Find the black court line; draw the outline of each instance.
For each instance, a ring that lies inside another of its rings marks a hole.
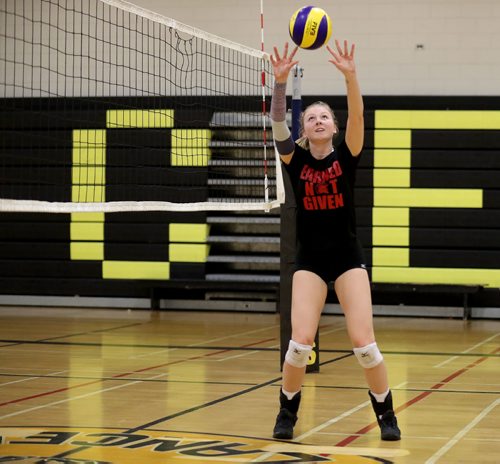
[[[279,348],[272,348],[258,347],[254,348],[250,347],[213,346],[197,345],[192,346],[186,345],[166,345],[144,344],[126,344],[112,343],[90,342],[62,342],[38,340],[10,340],[0,339],[0,343],[5,342],[12,342],[15,344],[30,344],[51,345],[74,346],[106,347],[140,348],[165,349],[178,349],[193,350],[197,349],[204,350],[225,350],[229,351],[233,350],[240,351],[279,351]],[[347,352],[347,350],[338,350],[338,352]]]
[[[231,399],[259,389],[277,382],[281,379],[281,376],[246,389],[200,405],[166,416],[160,418],[130,429],[124,431],[125,434],[131,434],[177,417],[188,414]],[[52,458],[56,458],[65,457],[71,454],[89,449],[89,446],[83,446],[64,453],[52,456]]]
[[[391,387],[391,391],[412,392],[418,392],[418,393],[430,391],[434,393],[450,393],[481,394],[498,395],[500,394],[500,390],[486,390],[482,391],[478,390],[465,390],[447,389],[443,389],[435,390],[427,388],[395,388]],[[321,385],[315,385],[311,387],[304,385],[303,388],[326,389],[345,390],[349,390],[366,391],[367,387],[363,386],[357,387],[353,386]]]
[[[39,425],[35,426],[31,425],[17,425],[15,426],[1,426],[4,428],[27,429],[38,429],[42,428],[59,429],[68,429],[68,428],[80,430],[87,430],[85,429],[93,430],[97,429],[105,431],[121,431],[121,433],[126,433],[127,429],[124,427],[114,426],[116,427],[108,426],[99,426],[99,427],[84,425],[47,425],[49,426]],[[258,437],[247,435],[242,435],[226,433],[205,432],[201,435],[220,437],[228,437],[267,441],[274,443],[278,440],[265,437]],[[148,428],[148,431],[155,432],[168,433],[183,434],[183,433],[196,435],[201,433],[185,430],[177,430],[157,428]],[[286,440],[286,443],[299,444],[303,444],[303,443],[290,440]]]
[[[134,433],[141,430],[148,429],[155,425],[175,418],[184,415],[191,413],[222,402],[273,384],[281,380],[281,376],[280,376],[273,379],[224,397],[172,414],[124,431],[123,433]],[[65,457],[78,452],[92,448],[89,446],[82,446],[51,457],[58,458]],[[353,356],[352,352],[347,354],[318,364],[321,366],[327,365],[344,359]],[[243,438],[247,438],[247,437],[235,435],[235,437]],[[196,432],[190,431],[185,433],[198,433]],[[160,429],[150,429],[153,430],[165,431]],[[183,432],[176,431],[176,433],[181,433]],[[274,441],[274,440],[267,439],[267,440]]]
[[[126,344],[112,343],[90,342],[63,342],[39,340],[17,340],[0,339],[0,343],[31,344],[73,346],[108,347],[141,348],[164,349],[195,350],[214,350],[237,351],[279,351],[279,348],[261,347],[245,347],[223,346],[195,345],[169,345],[147,344]],[[433,352],[411,351],[397,351],[383,350],[385,355],[432,356],[445,356],[468,357],[500,357],[500,353],[481,353],[469,352],[465,353],[449,352]],[[352,353],[352,349],[320,349],[318,353]]]
[[[23,343],[8,343],[10,344],[0,345],[0,348],[10,347],[12,346],[16,346],[21,344]]]
[[[99,329],[86,332],[71,334],[54,337],[31,341],[23,340],[14,340],[10,341],[0,340],[0,342],[5,342],[10,344],[4,345],[0,345],[0,348],[4,348],[28,343],[41,344],[47,343],[51,343],[52,340],[56,340],[62,338],[67,338],[76,336],[87,335],[95,333],[106,332],[139,325],[143,325],[145,323],[133,323],[130,324],[103,329]]]
[[[124,433],[133,433],[150,427],[163,422],[203,409],[208,407],[234,398],[273,384],[279,381],[282,377],[278,377],[268,381],[251,387],[246,389],[203,404],[189,408],[167,416],[163,417],[142,425],[129,429]]]
[[[129,377],[120,378],[112,377],[104,377],[61,375],[45,375],[4,373],[0,372],[0,377],[16,377],[36,379],[43,378],[73,380],[86,380],[109,381],[121,382],[126,381],[136,381],[150,383],[178,383],[195,384],[218,385],[255,385],[255,383],[247,382],[233,382],[211,381],[193,381],[181,380],[159,379],[149,379]]]
[[[275,378],[252,387],[203,404],[169,415],[127,430],[122,433],[131,434],[141,430],[148,429],[155,425],[205,408],[228,400],[273,384],[281,380],[281,376]],[[82,447],[67,452],[59,455],[53,456],[55,458],[68,456],[69,454],[73,454],[80,451],[85,451],[91,447],[82,446]],[[351,353],[322,363],[319,366],[332,363],[353,355],[352,351]],[[192,434],[197,432],[188,432]]]
[[[129,381],[135,381],[147,383],[173,383],[202,385],[213,385],[254,386],[258,384],[247,382],[210,381],[195,381],[181,380],[159,379],[149,379],[130,377],[123,378],[105,377],[79,376],[49,375],[31,375],[3,373],[0,372],[0,377],[12,377],[31,378],[35,379],[42,378],[56,379],[75,380],[92,380],[120,382]],[[478,394],[487,394],[500,395],[500,390],[467,390],[445,389],[441,389],[434,392],[437,393],[455,393]],[[341,385],[316,385],[312,386],[304,385],[304,389],[312,388],[317,389],[348,390],[358,390],[365,391],[366,387],[362,386],[358,387]],[[413,392],[420,392],[431,391],[430,389],[422,388],[391,388],[392,391]],[[331,362],[327,361],[323,365]]]
[[[465,353],[435,352],[405,351],[398,351],[382,350],[384,355],[405,355],[428,356],[452,356],[475,357],[479,356],[484,357],[500,357],[500,353],[492,353],[488,354],[484,353],[477,353],[469,352]],[[338,350],[320,349],[320,353],[335,353],[343,350]],[[342,351],[347,351],[346,349]]]
[[[275,443],[276,439],[249,436],[233,434],[229,434],[207,433],[205,432],[199,435],[208,436],[234,438],[252,440],[266,441],[268,442]],[[59,458],[63,458],[65,457],[81,451],[85,451],[93,447],[88,446],[81,446],[80,448],[74,449],[55,455],[51,456],[51,459]],[[186,433],[189,434],[197,434],[197,432],[162,429],[147,429],[153,432],[171,433],[180,434]],[[131,433],[130,431],[119,427],[99,427],[100,430],[121,430],[121,433]],[[287,440],[286,443],[301,445],[302,443],[291,440]],[[94,429],[96,427],[87,427],[89,426],[79,427],[73,426],[70,428],[83,429],[87,428]],[[61,426],[64,430],[68,426]],[[220,443],[219,439],[214,443]],[[50,426],[51,429],[58,427]],[[210,444],[212,442],[206,442],[206,444]],[[20,426],[26,428],[29,426]],[[284,463],[287,461],[281,461]]]
[[[108,332],[125,328],[138,326],[146,324],[150,322],[143,323],[145,322],[140,322],[138,323],[133,323],[102,329],[91,330],[86,332],[77,333],[66,335],[62,335],[60,336],[41,339],[40,342],[46,342],[59,339],[72,337],[92,334],[97,333]]]
[[[162,422],[164,422],[186,414],[200,410],[205,408],[234,398],[259,389],[273,384],[281,380],[281,376],[246,389],[203,404],[163,417],[137,427],[128,430],[126,433],[133,433],[140,430],[148,428]],[[338,357],[320,364],[320,366],[342,360],[353,355],[352,353]]]
[[[129,375],[147,371],[179,363],[212,356],[225,352],[227,350],[212,350],[212,353],[200,355],[192,356],[190,358],[181,360],[158,364],[128,372],[114,375],[111,377],[119,378],[128,377]],[[17,403],[23,401],[66,391],[74,388],[78,388],[101,382],[98,380],[94,380],[82,384],[69,386],[46,392],[1,403],[0,406],[3,406],[7,404]],[[274,338],[270,339],[266,339],[242,346],[243,347],[248,347],[274,340]]]
[[[273,443],[284,441],[265,437],[256,437],[248,435],[231,434],[227,434],[208,432],[199,433],[197,432],[180,430],[160,429],[148,428],[148,431],[164,433],[170,433],[178,435],[185,434],[200,435],[217,438],[216,442],[204,442],[204,444],[216,443],[220,443],[220,438],[229,438],[249,440],[255,440]],[[82,446],[76,449],[66,451],[56,455],[51,456],[51,459],[62,458],[81,451],[85,451],[92,448],[91,446]],[[130,433],[130,431],[121,427],[99,427],[100,430],[109,430],[113,431],[120,430],[122,434]],[[285,443],[299,445],[305,445],[303,443],[292,440],[286,440]],[[73,429],[95,429],[95,427],[81,426],[83,427],[72,426]],[[32,428],[32,426],[21,426],[18,428]],[[290,461],[279,461],[283,464]],[[55,426],[50,426],[51,429],[58,428]],[[63,429],[67,428],[67,426],[59,426]],[[292,461],[296,463],[300,461]]]

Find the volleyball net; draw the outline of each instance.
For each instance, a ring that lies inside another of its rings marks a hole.
[[[134,211],[267,210],[279,206],[284,197],[279,164],[272,142],[266,108],[271,92],[272,78],[271,65],[266,53],[243,46],[119,0],[7,0],[0,3],[0,211],[74,212],[85,211]]]

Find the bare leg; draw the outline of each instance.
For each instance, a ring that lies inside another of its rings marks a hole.
[[[335,289],[346,318],[348,331],[353,347],[365,347],[375,341],[371,300],[371,291],[367,272],[363,269],[351,269],[340,276],[335,283]],[[364,369],[365,376],[370,389],[369,395],[381,432],[381,440],[392,441],[400,440],[401,434],[393,408],[392,394],[389,390],[386,366],[383,361],[374,367]]]
[[[368,276],[366,270],[359,268],[348,270],[335,281],[335,289],[341,306],[346,317],[347,329],[352,345],[357,348],[365,346],[375,341],[372,312],[371,291]],[[368,369],[364,369],[364,374],[371,391],[375,393],[385,393],[388,389],[388,377],[385,363],[382,362],[373,368]]]
[[[293,278],[291,318],[292,326],[292,339],[296,344],[313,346],[321,314],[327,294],[327,285],[321,278],[312,272],[304,271],[296,271]],[[297,420],[297,415],[301,398],[300,391],[303,383],[306,367],[300,367],[292,366],[286,359],[283,365],[283,386],[280,392],[280,410],[278,414],[273,432],[273,437],[281,439],[291,439],[293,435],[293,428]],[[297,363],[299,365],[303,364],[306,351]],[[293,352],[289,354],[293,356]]]
[[[327,285],[321,278],[312,272],[304,271],[297,271],[294,275],[292,289],[292,307],[291,311],[292,333],[292,340],[298,343],[306,345],[313,345],[319,322],[322,310],[324,306],[327,294]],[[292,366],[285,361],[283,365],[283,388],[290,392],[294,392],[299,391],[303,383],[306,368],[299,368]]]

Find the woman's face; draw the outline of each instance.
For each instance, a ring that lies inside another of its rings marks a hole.
[[[318,143],[326,141],[331,141],[337,130],[334,120],[331,113],[328,108],[322,105],[314,105],[306,109],[303,120],[303,135],[307,137],[311,143]]]

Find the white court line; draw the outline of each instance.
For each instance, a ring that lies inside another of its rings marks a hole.
[[[465,427],[460,431],[447,443],[425,462],[425,464],[434,464],[447,452],[455,445],[478,423],[492,410],[500,403],[500,399],[497,399],[487,407],[473,420]]]
[[[251,351],[243,353],[236,355],[234,355],[219,359],[215,360],[217,362],[222,362],[230,360],[247,356],[250,356],[248,355],[259,353],[259,351]]]
[[[230,360],[237,358],[239,358],[253,354],[260,353],[260,351],[251,351],[244,353],[230,356],[216,360],[218,362],[220,362]],[[277,344],[279,345],[274,345],[267,348],[277,348],[281,345]]]
[[[331,419],[304,433],[294,440],[299,441],[327,427],[332,424],[337,422],[351,415],[370,404],[372,403],[368,400],[343,413],[342,414]],[[403,384],[400,384],[393,388],[402,388],[400,387],[406,383],[405,381]]]
[[[406,432],[404,435],[404,439],[416,439],[435,440],[444,441],[449,439],[449,437],[447,436],[428,436],[408,435]],[[344,437],[358,436],[360,437],[364,435],[360,434],[350,433],[346,433],[322,432],[318,432],[319,435],[335,436]]]
[[[371,403],[371,401],[366,401],[345,412],[340,415],[335,417],[304,433],[294,439],[294,441],[300,441],[309,436],[316,433],[332,424],[337,422],[353,414],[359,410],[362,409]],[[258,458],[251,462],[262,462],[267,459],[274,455],[272,453],[266,453]],[[393,388],[399,388],[407,382],[402,382],[404,383],[398,385]]]
[[[31,412],[37,410],[65,403],[76,400],[85,398],[106,392],[122,388],[144,382],[141,380],[123,384],[108,388],[99,390],[86,394],[73,397],[58,401],[37,406],[31,408],[0,416],[0,420],[3,419]],[[166,374],[161,374],[143,380],[151,380],[168,375]]]
[[[469,353],[470,352],[484,344],[492,340],[497,337],[500,333],[498,333],[477,344],[466,350],[461,352],[461,354]],[[459,358],[459,356],[454,356],[450,358],[437,365],[433,366],[435,368],[439,368],[450,362],[451,362]]]
[[[293,443],[274,443],[263,447],[263,450],[269,450],[277,453],[290,452],[315,454],[346,455],[356,456],[363,455],[375,455],[378,457],[394,457],[405,456],[409,454],[408,450],[393,448],[341,447],[337,446],[311,445],[305,445]]]
[[[370,401],[365,401],[357,406],[337,416],[302,434],[295,439],[296,441],[300,441],[309,436],[349,416],[370,404]]]
[[[291,452],[300,453],[307,453],[312,455],[327,454],[333,457],[338,455],[347,456],[367,456],[375,455],[378,457],[387,457],[391,458],[395,457],[406,456],[410,453],[407,450],[395,448],[377,448],[355,447],[346,447],[319,445],[306,445],[298,443],[289,443],[281,442],[267,445],[262,447],[262,451],[268,451],[250,462],[265,462],[276,454],[291,453]],[[275,462],[293,462],[291,461],[272,461]]]
[[[0,388],[4,386],[10,385],[23,382],[42,378],[42,377],[36,376],[35,377],[31,377],[22,379],[0,384]],[[62,371],[50,373],[43,377],[44,378],[46,378],[55,375],[61,374],[67,372],[68,372],[68,370],[64,370]]]
[[[15,352],[16,354],[21,353],[25,354],[34,353],[40,354],[40,349],[31,349],[25,348],[27,349],[13,347],[9,352],[10,353]],[[44,350],[43,353],[44,355],[49,354],[54,354],[56,355],[61,354],[61,350]]]
[[[157,354],[161,354],[165,353],[179,350],[179,348],[166,348],[168,349],[157,350],[159,351],[150,352],[140,355],[132,356],[130,356],[126,359],[138,359],[146,357],[153,356]]]
[[[219,362],[225,361],[250,355],[251,354],[259,353],[259,351],[253,351],[245,353],[236,355],[235,355],[220,359],[216,360]],[[333,329],[329,331],[321,332],[321,335],[324,335],[342,330],[345,330],[345,327],[341,327],[339,328]],[[276,345],[275,345],[268,347],[271,348],[276,348],[280,347],[280,344]]]
[[[469,382],[460,383],[461,390],[453,389],[453,391],[459,391],[457,392],[465,391],[466,387],[476,390],[480,387],[496,387],[496,388],[500,387],[500,383],[496,383],[476,382],[473,383]],[[425,385],[429,385],[429,382],[421,381],[413,381],[412,379],[411,386]],[[440,388],[440,391],[446,391],[446,388]],[[423,387],[422,390],[430,389],[427,387]],[[483,389],[481,392],[482,393],[486,392]],[[499,393],[495,391],[490,393]]]
[[[226,336],[200,342],[193,344],[187,345],[187,347],[194,347],[207,344],[216,342],[230,338],[238,337],[267,330],[279,327],[279,325],[273,325],[275,326],[264,327],[266,328],[257,329],[237,334],[228,335]],[[162,350],[151,353],[146,353],[146,354],[129,357],[128,359],[136,359],[150,356],[156,354],[169,352],[179,350],[179,348],[168,348],[163,350]]]
[[[320,334],[321,336],[332,333],[340,331],[342,331],[346,330],[346,327],[337,327],[339,328],[332,329],[328,331],[321,332]]]

